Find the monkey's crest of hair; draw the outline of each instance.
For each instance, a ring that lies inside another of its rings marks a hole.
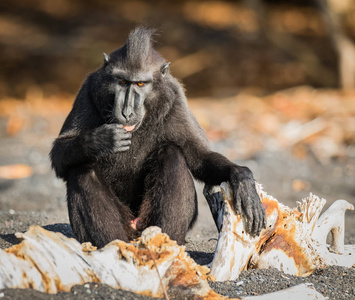
[[[123,47],[120,48],[110,54],[110,58],[115,62],[121,62],[123,66],[127,69],[141,69],[147,66],[155,66],[160,67],[165,61],[163,57],[153,48],[155,30],[141,26],[139,26],[130,33]]]

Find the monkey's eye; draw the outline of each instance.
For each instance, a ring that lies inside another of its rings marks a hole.
[[[136,82],[137,86],[141,87],[144,86],[144,82],[137,82],[137,84]]]
[[[120,84],[125,85],[127,84],[127,81],[123,79],[120,79],[119,82]]]

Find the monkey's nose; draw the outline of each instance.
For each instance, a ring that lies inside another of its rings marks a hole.
[[[122,112],[123,117],[128,121],[132,118],[133,114],[134,113],[126,113]]]

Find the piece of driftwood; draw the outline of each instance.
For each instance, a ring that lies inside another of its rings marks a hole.
[[[217,246],[211,266],[211,273],[218,281],[235,280],[243,270],[255,268],[276,268],[286,273],[301,276],[307,276],[317,268],[323,268],[330,265],[336,265],[348,267],[355,265],[355,245],[344,245],[344,217],[346,209],[353,210],[354,206],[344,200],[337,200],[320,216],[321,211],[326,201],[311,194],[300,202],[295,210],[283,205],[262,190],[261,185],[257,185],[257,189],[266,211],[267,227],[261,232],[260,236],[250,236],[244,230],[244,221],[240,215],[236,215],[232,208],[233,194],[229,183],[222,183],[221,192],[215,187],[206,187],[204,193],[210,206],[213,217],[220,232]],[[327,246],[326,241],[329,232],[331,232],[331,244]]]
[[[69,291],[73,285],[89,282],[99,282],[107,284],[115,288],[120,288],[146,295],[161,297],[166,289],[183,288],[185,294],[203,297],[212,297],[217,294],[211,290],[206,280],[208,268],[196,264],[187,254],[184,249],[172,240],[157,227],[150,227],[144,231],[141,238],[135,243],[127,243],[117,240],[112,242],[100,250],[82,245],[74,239],[70,239],[61,234],[48,231],[38,226],[31,226],[26,233],[17,233],[16,235],[22,242],[5,250],[0,250],[0,288],[30,288],[49,293],[55,293],[59,291]]]
[[[208,285],[207,279],[209,268],[197,265],[186,253],[184,248],[173,241],[157,227],[150,227],[144,231],[140,240],[133,243],[127,243],[120,241],[114,241],[98,251],[89,244],[79,244],[76,240],[68,238],[61,234],[48,231],[38,226],[31,226],[28,232],[15,234],[23,242],[5,250],[0,250],[0,289],[7,288],[29,288],[49,293],[55,293],[59,291],[70,291],[73,285],[89,282],[100,282],[115,288],[119,288],[141,294],[159,297],[166,295],[165,291],[175,289],[190,299],[225,299],[227,298],[214,292]],[[305,285],[301,285],[267,295],[246,297],[251,300],[300,299],[300,295],[305,299],[313,300],[318,299],[325,299],[320,293]]]

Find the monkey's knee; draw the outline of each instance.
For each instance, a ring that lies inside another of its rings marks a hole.
[[[67,178],[67,187],[71,187],[70,191],[72,191],[72,189],[79,189],[83,191],[84,192],[88,190],[93,189],[93,187],[101,187],[102,183],[99,181],[95,172],[90,166],[84,165],[79,165],[81,166],[77,166],[70,168]]]
[[[180,149],[175,146],[167,146],[160,150],[158,161],[160,162],[161,167],[159,177],[162,184],[160,185],[162,193],[159,205],[159,216],[158,218],[163,231],[180,244],[184,244],[186,234],[189,228],[191,228],[195,221],[198,213],[195,187],[193,178],[189,170],[185,159]]]
[[[91,229],[89,223],[90,214],[91,198],[90,194],[93,186],[94,173],[91,169],[84,165],[85,166],[76,166],[71,168],[68,172],[66,184],[67,186],[67,199],[68,213],[71,226],[74,234],[77,239],[81,242],[92,241],[92,238],[90,232]]]
[[[186,166],[186,162],[182,152],[177,146],[173,145],[166,145],[158,150],[156,159],[162,163],[162,164],[175,165],[178,167],[182,164]]]
[[[68,176],[67,187],[67,200],[70,223],[74,234],[80,242],[85,242],[89,241],[96,246],[102,247],[109,242],[115,239],[123,240],[128,242],[134,231],[130,226],[130,222],[133,218],[132,214],[129,208],[119,201],[119,200],[106,185],[101,182],[94,170],[85,166],[73,168],[72,173]]]
[[[193,199],[195,196],[195,190],[194,181],[182,152],[179,148],[173,145],[169,145],[159,150],[157,162],[158,161],[161,167],[160,172],[160,177],[163,178],[166,184],[166,190],[169,191],[174,192],[176,196]]]

